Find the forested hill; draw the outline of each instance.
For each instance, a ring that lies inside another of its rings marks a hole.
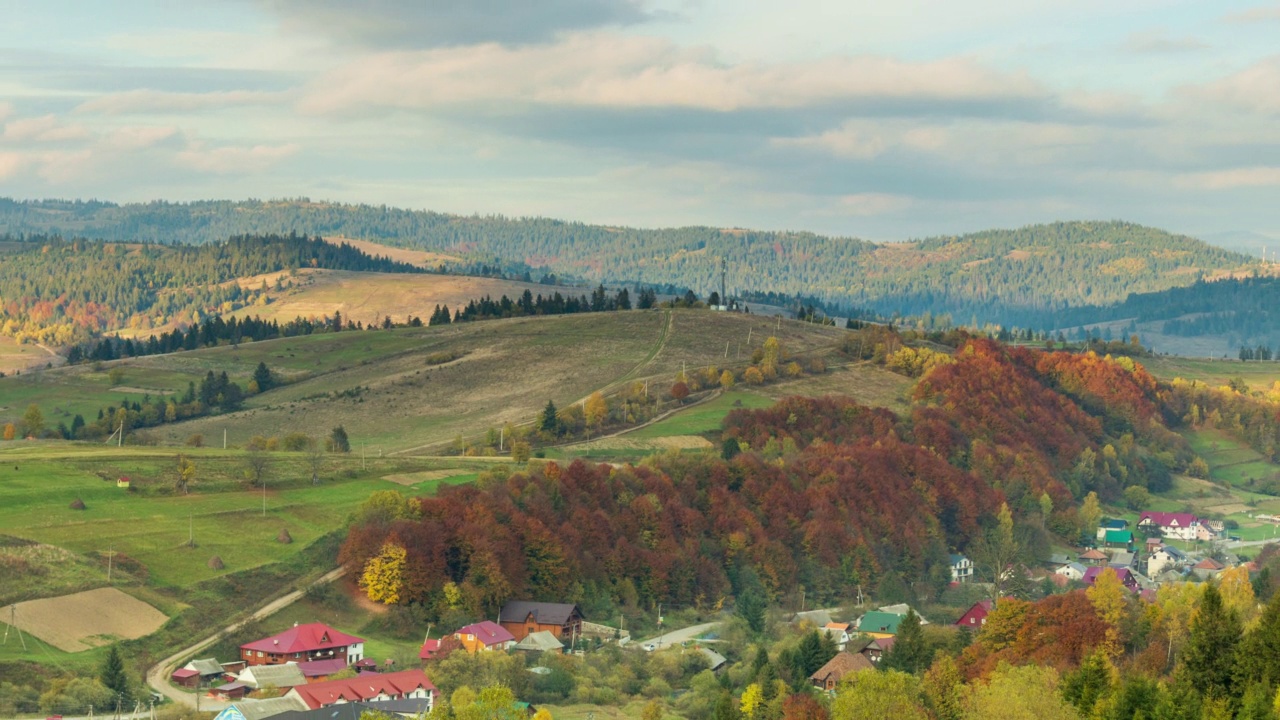
[[[369,255],[353,247],[295,235],[237,236],[225,241],[198,246],[175,246],[76,239],[67,240],[54,236],[27,236],[20,243],[0,235],[0,335],[62,346],[87,337],[88,333],[129,327],[147,328],[173,322],[190,323],[207,314],[227,312],[257,301],[258,290],[243,288],[233,280],[299,268],[415,273],[424,272],[415,266]]]

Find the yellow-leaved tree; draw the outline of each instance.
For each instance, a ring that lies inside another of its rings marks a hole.
[[[1118,656],[1123,649],[1121,634],[1121,627],[1127,611],[1126,597],[1128,593],[1114,569],[1106,567],[1097,577],[1094,584],[1085,591],[1099,617],[1107,624],[1105,645],[1107,653],[1112,657]]]
[[[378,554],[367,562],[359,582],[361,588],[371,600],[389,605],[399,602],[403,588],[403,574],[406,557],[406,549],[393,543],[385,543]]]
[[[3,439],[7,441],[11,441],[15,439],[16,435],[16,426],[12,423],[8,423],[4,425],[3,434]]]
[[[586,401],[584,409],[585,419],[590,426],[597,428],[602,424],[607,417],[609,409],[608,404],[601,392],[597,391],[591,394]]]
[[[741,697],[740,705],[742,716],[749,720],[753,720],[761,709],[765,702],[765,697],[760,683],[752,683],[746,687]]]

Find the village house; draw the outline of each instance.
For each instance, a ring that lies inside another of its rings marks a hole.
[[[1108,556],[1096,548],[1092,548],[1087,550],[1079,556],[1080,562],[1085,565],[1101,565],[1108,561]]]
[[[850,623],[830,622],[821,630],[835,642],[837,649],[841,651],[845,650],[850,638],[850,631],[852,628]]]
[[[282,665],[271,665],[249,666],[238,675],[236,680],[253,688],[274,687],[284,689],[291,688],[295,686],[307,684],[307,680],[298,667],[297,663],[289,663]]]
[[[896,635],[899,626],[904,616],[893,613],[881,611],[871,611],[864,614],[858,623],[858,632],[874,639],[892,637]]]
[[[816,687],[827,692],[834,693],[840,682],[848,675],[857,672],[867,670],[874,670],[872,663],[863,655],[844,652],[840,652],[809,677],[811,683]]]
[[[1143,511],[1136,526],[1147,533],[1158,533],[1166,539],[1196,540],[1202,528],[1201,521],[1194,515],[1190,513],[1178,513]]]
[[[249,666],[271,665],[336,658],[342,658],[347,665],[354,664],[363,658],[364,640],[335,630],[322,623],[310,623],[303,625],[297,625],[279,634],[241,646],[241,657]]]
[[[266,699],[243,699],[235,701],[216,715],[214,720],[264,720],[282,715],[287,712],[307,710],[308,706],[299,698],[286,696]]]
[[[215,699],[226,701],[238,700],[244,698],[251,689],[243,683],[237,682],[232,682],[220,686],[213,689],[212,694]]]
[[[1061,553],[1057,553],[1050,555],[1049,559],[1044,563],[1047,569],[1055,572],[1060,568],[1067,565],[1072,562],[1072,561],[1069,555]]]
[[[438,692],[422,670],[413,669],[397,672],[376,674],[364,673],[354,678],[322,682],[293,687],[285,696],[299,699],[310,709],[314,709],[352,702],[429,698],[428,712]]]
[[[579,606],[575,604],[522,601],[508,601],[501,609],[499,615],[499,624],[504,628],[518,641],[535,632],[547,631],[564,641],[571,641],[581,634],[584,617]]]
[[[330,676],[339,673],[348,667],[344,659],[340,658],[300,662],[296,665],[308,683],[322,682],[328,680]]]
[[[500,625],[491,621],[486,620],[459,628],[452,636],[469,652],[472,653],[497,650],[504,651],[514,646],[516,642],[512,634]]]
[[[956,627],[969,628],[979,628],[985,625],[986,617],[994,607],[994,602],[990,599],[984,599],[977,602],[972,606],[954,623]]]
[[[1157,578],[1167,570],[1179,570],[1187,564],[1187,556],[1176,547],[1164,545],[1157,548],[1147,560],[1147,576],[1153,578]]]
[[[1087,568],[1079,562],[1072,562],[1058,568],[1055,572],[1058,575],[1066,578],[1070,581],[1082,581]]]
[[[1107,566],[1115,568],[1129,568],[1133,567],[1135,559],[1135,553],[1126,551],[1116,551],[1112,553]]]
[[[1206,557],[1192,567],[1192,572],[1196,577],[1202,581],[1207,581],[1218,575],[1226,566],[1211,558]]]
[[[1133,532],[1128,530],[1107,530],[1104,534],[1103,540],[1106,547],[1111,548],[1128,549],[1133,545],[1134,539]]]
[[[1096,540],[1104,540],[1105,536],[1108,531],[1122,531],[1128,529],[1128,522],[1122,519],[1103,519],[1099,525],[1096,536]]]
[[[293,710],[274,716],[270,720],[358,720],[369,715],[381,718],[397,718],[418,719],[426,716],[430,708],[430,699],[408,699],[344,703],[314,710]]]
[[[1088,568],[1082,580],[1085,585],[1092,586],[1100,574],[1109,569],[1115,572],[1118,578],[1125,587],[1134,592],[1138,591],[1138,582],[1136,577],[1133,572],[1126,568],[1114,569],[1116,568],[1094,567]]]
[[[565,644],[559,640],[553,632],[544,630],[532,633],[526,636],[513,646],[513,650],[520,652],[535,653],[540,654],[546,652],[563,652]]]
[[[964,555],[956,554],[950,554],[950,566],[952,582],[962,583],[966,583],[972,580],[974,572],[974,567],[973,562]]]

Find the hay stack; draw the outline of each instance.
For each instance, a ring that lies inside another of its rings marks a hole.
[[[70,509],[75,510],[86,510],[86,506],[83,501],[79,497],[69,504]]]
[[[278,543],[285,544],[291,544],[293,541],[291,536],[286,528],[282,528],[276,539]]]
[[[220,556],[213,556],[207,563],[209,568],[215,570],[221,570],[225,568],[225,566]]]

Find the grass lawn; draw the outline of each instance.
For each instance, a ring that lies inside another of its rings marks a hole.
[[[776,400],[753,391],[733,390],[705,402],[681,411],[663,420],[624,435],[632,439],[647,439],[700,434],[719,431],[726,416],[732,411],[739,408],[758,409],[772,406]]]
[[[648,701],[635,701],[623,706],[577,705],[560,705],[542,704],[538,705],[539,709],[546,708],[556,720],[639,720]],[[672,717],[665,713],[663,717]]]
[[[302,458],[294,453],[275,453],[267,475],[266,511],[263,515],[263,491],[244,487],[244,458],[240,452],[205,449],[182,450],[196,465],[196,482],[190,495],[172,494],[170,484],[177,449],[113,448],[65,443],[16,443],[0,448],[0,533],[64,548],[92,559],[97,566],[105,553],[112,550],[125,556],[116,561],[125,573],[156,587],[184,587],[220,575],[282,560],[322,535],[342,526],[353,509],[374,490],[393,489],[408,493],[431,492],[442,483],[464,482],[475,475],[477,467],[466,462],[373,458],[362,463],[359,457],[330,455],[319,486],[312,486]],[[457,471],[407,487],[381,478],[386,474],[452,468]],[[123,474],[135,478],[135,491],[118,489],[113,479]],[[222,571],[208,568],[209,559],[216,555],[226,564]],[[281,545],[275,537],[286,528],[295,542]],[[76,498],[83,501],[87,510],[72,510],[69,506]],[[95,568],[105,583],[105,566]],[[197,547],[186,546],[193,533]]]
[[[1280,363],[1270,362],[1243,362],[1236,360],[1220,360],[1166,356],[1140,359],[1140,362],[1154,375],[1164,380],[1172,380],[1178,377],[1190,380],[1201,380],[1213,386],[1225,385],[1231,378],[1242,377],[1253,390],[1265,390],[1280,378]]]

